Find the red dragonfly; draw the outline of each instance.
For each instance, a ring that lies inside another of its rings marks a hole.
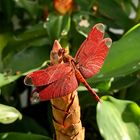
[[[98,73],[101,68],[108,53],[110,47],[113,41],[109,38],[104,38],[103,40],[104,32],[104,25],[100,23],[94,26],[86,39],[82,44],[76,54],[74,58],[66,53],[65,49],[60,48],[58,52],[60,61],[63,61],[63,63],[59,63],[48,67],[48,68],[41,70],[36,71],[31,73],[26,76],[24,81],[26,85],[34,85],[36,88],[33,93],[34,95],[34,92],[37,92],[40,100],[47,100],[56,98],[64,96],[72,92],[78,88],[79,82],[83,83],[90,93],[95,96],[96,100],[100,102],[101,102],[100,98],[98,96],[95,91],[92,90],[92,89],[86,81],[85,79],[89,78]],[[60,45],[56,40],[54,44],[58,43],[56,44]]]

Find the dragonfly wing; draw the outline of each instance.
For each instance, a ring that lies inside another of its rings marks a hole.
[[[78,86],[78,82],[75,76],[75,73],[72,71],[67,74],[67,75],[60,79],[52,83],[45,88],[39,92],[40,101],[41,100],[47,100],[56,98],[64,96],[74,91]]]
[[[65,63],[61,64],[57,64],[52,66],[50,66],[48,68],[41,70],[36,71],[29,74],[25,77],[24,82],[27,85],[42,86],[47,85],[57,80],[58,80],[64,76],[72,70],[72,69],[69,64],[70,63]]]
[[[104,62],[104,60],[108,52],[109,48],[111,44],[111,39],[108,38],[104,39],[103,40],[104,33],[104,29],[103,31],[104,25],[100,23],[94,26],[92,30],[89,34],[87,38],[82,44],[75,57],[76,60],[79,64],[79,69],[82,74],[84,77],[85,78],[89,78],[98,73],[102,66]]]
[[[98,29],[100,26],[100,28],[102,27],[103,29],[104,25],[99,23],[100,24],[96,24],[91,31],[86,39],[82,44],[76,54],[75,57],[77,61],[82,63],[83,62],[89,57],[89,54],[93,54],[98,46],[99,42],[103,39],[104,33],[104,31]]]

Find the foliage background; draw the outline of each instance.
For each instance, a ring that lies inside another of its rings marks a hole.
[[[74,0],[75,5],[74,10],[70,13],[62,15],[55,10],[53,5],[53,1],[49,0],[1,0],[0,3],[0,91],[0,138],[8,140],[16,139],[20,138],[21,139],[47,140],[52,139],[54,130],[53,130],[50,101],[33,104],[30,101],[31,88],[24,85],[23,80],[25,75],[29,72],[44,67],[49,58],[49,54],[55,39],[58,39],[63,47],[68,47],[70,50],[70,54],[74,56],[80,45],[94,24],[100,22],[106,25],[106,36],[112,37],[113,44],[105,63],[100,73],[94,77],[88,80],[89,84],[96,89],[100,97],[102,96],[103,103],[102,105],[95,103],[87,91],[81,84],[78,90],[81,109],[81,118],[86,131],[86,140],[96,139],[117,140],[140,140],[140,110],[139,106],[140,102],[140,23],[140,0]]]

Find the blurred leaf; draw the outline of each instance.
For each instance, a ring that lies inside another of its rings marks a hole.
[[[49,46],[42,46],[40,47],[31,47],[23,50],[16,53],[11,53],[13,54],[6,56],[8,57],[3,60],[4,65],[4,69],[7,70],[11,70],[12,74],[16,74],[16,72],[19,72],[21,74],[30,70],[33,69],[40,67],[42,63],[48,59],[49,59],[49,55],[50,51],[47,47]]]
[[[138,101],[140,100],[140,81],[138,80],[135,84],[127,89],[126,93],[126,97],[125,98],[129,100]]]
[[[138,80],[136,76],[134,75],[127,75],[127,76],[115,78],[112,82],[111,85],[111,90],[120,90],[120,89],[129,87],[136,83]]]
[[[4,49],[2,55],[3,53],[3,57],[5,57],[9,54],[16,51],[20,51],[21,50],[29,47],[32,46],[32,42],[36,41],[45,37],[46,39],[46,44],[48,43],[47,38],[47,33],[43,26],[43,24],[38,24],[36,25],[31,27],[23,32],[16,35],[11,36],[11,39],[10,37],[7,45]]]
[[[94,98],[88,91],[81,91],[83,92],[78,92],[79,94],[78,93],[79,99],[79,101],[81,109],[85,109],[87,107],[91,105],[96,105],[97,104],[97,100],[96,102]]]
[[[96,105],[97,103],[97,101],[96,101],[94,96],[92,95],[91,94],[87,89],[85,86],[79,86],[78,89],[78,93],[80,105],[81,108],[84,109],[89,106],[92,105]],[[91,89],[94,90],[95,92],[98,90],[93,88]]]
[[[13,0],[5,0],[7,1],[3,0],[0,0],[0,3],[1,7],[0,8],[2,8],[2,10],[5,16],[4,18],[6,18],[7,22],[10,22],[12,15],[13,15],[15,6]]]
[[[25,0],[14,0],[17,5],[18,6],[27,10],[27,11],[30,15],[32,18],[36,18],[36,13],[39,7],[38,8],[38,4],[37,1],[35,1],[27,0],[29,1]]]
[[[121,4],[123,3],[119,2],[116,2],[116,0],[96,0],[95,5],[99,6],[98,7],[98,12],[101,16],[102,14],[102,19],[100,19],[112,27],[117,28],[122,28],[127,30],[128,29],[133,25],[134,25],[134,22],[130,19],[129,18],[127,14],[126,13],[123,8],[124,8]],[[122,16],[117,16],[120,15]]]
[[[98,103],[97,108],[97,121],[99,129],[101,134],[104,138],[106,140],[120,140],[124,139],[131,140],[139,140],[140,138],[140,116],[140,109],[138,105],[136,103],[129,101],[118,100],[110,96],[105,96],[102,98],[103,100],[102,104]]]
[[[47,136],[49,135],[45,128],[44,128],[37,122],[33,119],[29,117],[23,116],[22,120],[18,121],[13,122],[15,123],[8,124],[4,125],[6,124],[0,124],[0,131],[1,133],[8,132],[16,132],[29,133],[33,133]]]
[[[19,77],[24,76],[31,72],[38,70],[45,67],[43,66],[45,65],[42,65],[36,68],[30,69],[27,71],[23,73],[20,72],[22,71],[16,71],[16,75],[10,75],[12,74],[8,75],[8,73],[0,73],[0,88],[15,81],[19,78]]]
[[[3,49],[7,44],[9,39],[9,35],[7,34],[0,34],[0,55],[1,53],[1,52]]]
[[[122,10],[127,14],[128,18],[131,13],[133,8],[132,2],[133,4],[132,0],[114,0],[121,6]]]
[[[96,0],[89,0],[85,1],[81,0],[76,0],[76,4],[80,7],[80,11],[81,10],[89,11],[90,10],[92,6],[95,1]]]
[[[71,42],[70,41],[71,45],[71,50],[70,54],[73,56],[74,56],[82,43],[85,38],[85,36],[83,34],[79,33],[75,27],[75,24],[72,19],[71,29],[69,33],[69,38]]]
[[[22,116],[18,110],[17,110],[13,107],[8,106],[6,105],[0,104],[0,123],[7,124],[12,123],[18,119],[22,120],[20,119],[22,119]]]
[[[0,87],[1,87],[14,81],[18,79],[21,75],[18,75],[8,76],[4,74],[0,73]]]
[[[122,38],[118,41],[113,43],[113,44],[109,52],[109,54],[105,61],[105,63],[99,74],[95,76],[96,77],[90,79],[89,81],[95,81],[95,82],[100,80],[104,80],[109,78],[114,77],[124,76],[136,71],[140,69],[140,56],[139,58],[140,51],[139,40],[140,30],[140,26],[139,26],[136,28],[131,32]]]
[[[96,106],[92,104],[93,105],[90,105],[81,110],[82,115],[81,116],[82,124],[85,128],[86,131],[85,136],[85,140],[103,140],[98,129],[98,127],[96,121],[96,115],[92,115],[95,114],[96,114]]]
[[[4,63],[4,73],[0,73],[0,87],[2,87],[10,83],[15,81],[16,80],[20,77],[27,74],[28,73],[41,68],[45,66],[41,64],[44,62],[46,62],[47,59],[49,59],[49,52],[50,52],[48,48],[44,46],[42,47],[31,47],[19,52],[15,54],[11,54],[11,57],[10,55],[6,58],[5,59],[3,63]]]
[[[100,91],[104,92],[109,90],[111,86],[113,78],[112,80],[112,78],[109,80],[103,81],[96,84],[96,88]]]
[[[33,134],[28,133],[30,134],[28,134],[24,133],[26,134],[22,133],[14,133],[9,132],[5,133],[1,133],[0,135],[0,138],[6,140],[13,140],[18,139],[16,140],[20,139],[21,140],[26,140],[24,139],[29,140],[53,140],[50,138],[45,136]]]
[[[138,6],[136,10],[136,19],[135,19],[138,23],[140,20],[140,3],[139,1]]]
[[[10,75],[12,74],[8,75],[8,73],[0,73],[0,88],[15,81],[19,78],[19,77],[24,76],[31,72],[32,72],[40,69],[45,66],[42,65],[36,68],[30,69],[27,71],[23,73],[19,72],[21,71],[16,71],[16,75]]]
[[[3,63],[1,59],[2,57],[2,55],[1,54],[3,49],[7,44],[9,37],[9,35],[7,34],[0,34],[0,72],[1,72],[3,67]]]
[[[50,42],[52,43],[55,41],[53,40],[59,39],[63,36],[67,35],[69,31],[70,27],[70,22],[71,20],[69,15],[61,16],[63,15],[57,15],[53,13],[51,15],[50,13],[47,19],[47,21],[44,25],[44,28],[46,28],[50,39]]]

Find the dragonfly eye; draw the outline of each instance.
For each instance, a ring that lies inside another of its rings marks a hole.
[[[58,54],[60,56],[65,54],[66,52],[67,51],[63,48],[61,49],[59,49]]]
[[[79,62],[78,61],[74,61],[74,62],[76,66]]]

